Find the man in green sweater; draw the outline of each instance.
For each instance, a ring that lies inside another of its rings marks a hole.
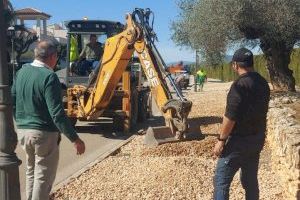
[[[58,78],[54,71],[57,59],[57,49],[55,43],[51,41],[40,41],[35,49],[35,60],[30,64],[26,64],[18,71],[15,82],[12,87],[12,96],[15,108],[15,118],[17,127],[18,139],[22,147],[26,153],[26,161],[27,165],[26,176],[26,195],[28,200],[45,200],[49,199],[49,195],[54,181],[58,164],[59,154],[58,142],[59,143],[60,132],[64,134],[74,144],[77,154],[83,154],[85,150],[85,144],[79,137],[74,129],[65,113],[62,103],[61,94],[61,86]]]

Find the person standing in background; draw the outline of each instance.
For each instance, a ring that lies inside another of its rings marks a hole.
[[[199,69],[201,70],[197,71],[196,76],[196,83],[199,88],[199,91],[203,91],[204,82],[207,81],[207,77],[206,73],[203,69]],[[197,90],[198,92],[198,89]]]
[[[101,57],[102,59],[104,49],[103,46],[103,44],[97,41],[97,37],[95,34],[91,34],[90,37],[90,41],[84,48],[81,52],[78,59],[81,61],[81,65],[80,72],[81,75],[86,75],[86,73],[90,73],[91,71],[96,69],[98,67]]]

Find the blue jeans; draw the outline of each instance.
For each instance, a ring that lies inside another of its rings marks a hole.
[[[257,177],[260,152],[263,146],[264,138],[262,138],[256,141],[250,138],[250,140],[242,138],[231,138],[225,146],[222,154],[217,163],[214,179],[214,200],[229,200],[229,191],[230,185],[234,176],[239,169],[241,169],[240,178],[241,183],[246,193],[246,200],[259,200],[259,190]]]

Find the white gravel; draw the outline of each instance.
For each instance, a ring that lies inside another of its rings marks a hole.
[[[65,200],[90,199],[126,199],[130,200],[141,199],[192,199],[207,200],[212,199],[213,189],[213,185],[212,180],[216,163],[216,159],[212,155],[212,150],[216,141],[215,137],[218,132],[224,110],[226,95],[231,83],[212,83],[208,82],[204,87],[204,92],[188,92],[187,98],[193,101],[193,107],[190,115],[191,121],[191,131],[200,131],[200,126],[202,133],[207,137],[200,141],[192,141],[167,144],[161,145],[155,148],[146,148],[143,144],[143,136],[137,136],[132,142],[121,148],[118,152],[92,167],[92,168],[73,180],[68,184],[55,191],[53,195],[53,199]],[[270,151],[266,145],[262,153],[259,171],[259,179],[261,199],[266,199],[279,200],[283,199],[282,194],[282,189],[278,184],[276,175],[270,167]],[[237,200],[244,199],[244,192],[239,181],[239,174],[237,174],[231,186],[230,199]]]

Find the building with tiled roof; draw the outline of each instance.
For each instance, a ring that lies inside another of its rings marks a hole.
[[[35,30],[40,40],[47,37],[47,19],[48,21],[51,17],[52,16],[39,10],[34,8],[22,8],[24,9],[15,10],[15,14],[16,18],[15,24],[18,24],[18,20],[20,25],[21,24],[24,24],[25,19],[26,20],[36,20],[36,23]]]
[[[62,27],[60,25],[56,24],[47,25],[47,20],[51,19],[51,15],[34,8],[21,8],[23,9],[15,10],[15,14],[16,18],[15,24],[20,24],[24,25],[24,21],[29,20],[36,20],[36,24],[30,29],[31,32],[36,33],[39,38],[39,40],[41,39],[52,38],[56,38],[59,42],[64,43],[66,43],[66,30]]]
[[[22,18],[28,20],[34,20],[38,18],[42,19],[46,19],[46,20],[50,19],[51,15],[50,15],[39,10],[34,8],[25,8],[17,10],[16,9],[15,13],[17,17],[17,18],[21,19]]]

